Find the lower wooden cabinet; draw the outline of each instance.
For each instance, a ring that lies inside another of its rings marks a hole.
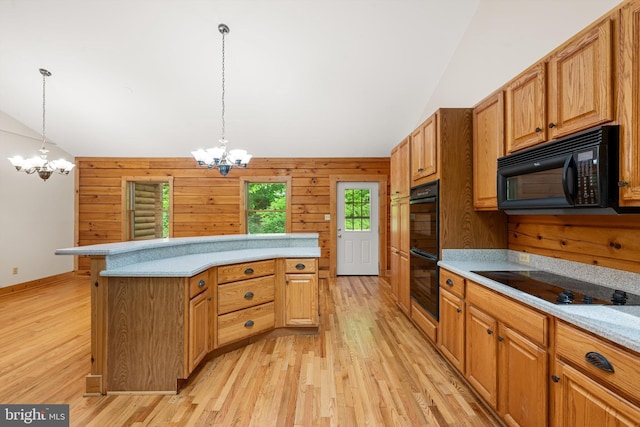
[[[574,426],[640,426],[640,355],[613,344],[563,322],[558,322],[556,328],[556,358],[552,373],[552,390],[554,402],[553,425],[557,427]]]
[[[468,281],[466,295],[467,302],[466,331],[466,378],[476,390],[498,413],[509,426],[545,426],[548,420],[548,354],[546,349],[548,326],[548,320],[546,316],[519,303],[498,294],[476,283]]]
[[[465,350],[464,346],[465,340],[465,304],[463,299],[440,287],[439,307],[440,315],[440,331],[437,338],[437,344],[440,350],[459,371],[465,373]]]
[[[638,426],[640,422],[640,407],[623,398],[583,373],[561,361],[557,360],[554,369],[554,375],[555,411],[552,425],[556,427],[610,426],[620,427],[625,426]]]
[[[285,263],[284,322],[285,326],[318,326],[318,295],[317,264],[316,260],[298,259],[288,259]]]
[[[190,300],[189,307],[189,372],[192,372],[199,363],[212,348],[210,328],[211,330],[211,317],[213,314],[212,298],[210,288],[206,290]]]

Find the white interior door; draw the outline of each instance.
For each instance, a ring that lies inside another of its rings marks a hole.
[[[379,195],[378,182],[337,182],[337,189],[337,256],[336,275],[379,275],[379,218],[378,211]]]

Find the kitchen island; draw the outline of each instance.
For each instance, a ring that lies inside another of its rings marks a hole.
[[[125,393],[176,393],[206,357],[236,348],[277,329],[294,328],[314,333],[318,326],[318,235],[313,233],[276,235],[237,235],[160,239],[115,243],[58,249],[55,254],[89,256],[91,260],[91,372],[86,378],[86,395]]]

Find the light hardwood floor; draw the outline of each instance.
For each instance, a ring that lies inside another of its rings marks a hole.
[[[341,277],[320,282],[321,329],[318,335],[296,335],[261,339],[245,347],[210,360],[200,369],[179,394],[170,396],[126,395],[83,398],[85,376],[89,371],[90,345],[89,278],[81,276],[60,284],[42,287],[0,297],[0,403],[41,404],[66,403],[70,405],[71,426],[329,426],[488,426],[499,425],[429,343],[392,303],[386,282],[376,277]]]

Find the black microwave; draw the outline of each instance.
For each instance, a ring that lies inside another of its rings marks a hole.
[[[498,208],[510,214],[585,214],[632,213],[640,212],[637,208],[622,208],[618,206],[619,130],[617,125],[604,125],[551,142],[502,157],[498,159],[497,185],[498,197]]]

